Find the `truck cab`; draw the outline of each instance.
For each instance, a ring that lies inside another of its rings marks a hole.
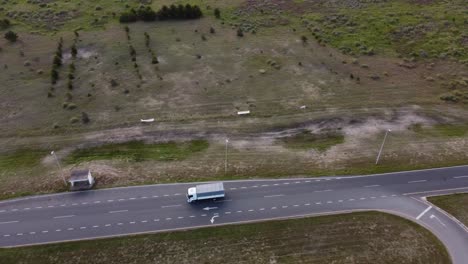
[[[188,189],[187,196],[187,202],[190,203],[193,201],[197,200],[196,189],[196,187],[192,187]]]

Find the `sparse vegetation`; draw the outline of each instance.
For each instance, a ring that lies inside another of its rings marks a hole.
[[[432,203],[441,208],[459,220],[465,225],[468,226],[468,209],[466,205],[468,204],[468,193],[461,193],[457,194],[440,196],[436,196],[428,197],[428,201]]]
[[[304,150],[313,149],[319,151],[324,151],[336,145],[344,143],[344,136],[340,134],[336,133],[315,134],[308,132],[302,132],[302,133],[289,137],[282,138],[281,141],[284,146],[291,149]]]
[[[72,164],[87,161],[113,159],[120,159],[138,162],[149,160],[169,161],[182,160],[195,153],[205,150],[208,146],[208,142],[203,140],[196,140],[182,143],[173,142],[154,144],[149,144],[139,141],[116,144],[109,144],[96,147],[75,150],[65,159],[66,163]]]

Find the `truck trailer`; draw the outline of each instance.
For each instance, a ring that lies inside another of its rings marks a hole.
[[[224,198],[225,194],[224,187],[222,182],[217,182],[219,183],[214,183],[197,185],[194,187],[189,188],[187,192],[187,201],[190,203],[196,201],[209,199]]]

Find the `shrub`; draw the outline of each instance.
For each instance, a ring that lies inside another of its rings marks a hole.
[[[0,22],[0,29],[4,29],[8,28],[11,24],[9,20],[7,19],[1,19]]]
[[[70,78],[67,84],[67,88],[70,90],[74,89],[73,88],[73,83],[71,79]]]
[[[205,35],[202,34],[201,37],[202,40],[205,41],[207,40]]]
[[[69,92],[68,91],[65,95],[67,101],[71,101],[73,98],[72,94]]]
[[[77,52],[78,52],[75,44],[73,44],[71,48],[71,54],[73,58],[76,58],[77,54]]]
[[[215,8],[214,11],[214,15],[218,20],[220,17],[220,10],[217,8]]]
[[[81,119],[84,125],[85,124],[86,124],[90,122],[90,120],[88,114],[84,112],[82,112],[81,115]]]
[[[238,28],[237,32],[237,36],[239,37],[243,37],[244,36],[243,31],[241,28]]]
[[[60,67],[62,65],[62,61],[60,57],[56,54],[54,57],[53,61],[53,65],[57,67]]]
[[[76,117],[72,117],[70,120],[70,124],[71,122],[73,124],[78,122],[80,120]]]
[[[72,110],[77,108],[76,104],[72,103],[68,103],[67,108],[68,110]]]
[[[307,42],[307,37],[303,35],[301,37],[302,42],[305,43]]]
[[[18,37],[18,35],[14,32],[10,30],[11,31],[6,32],[4,36],[5,38],[6,39],[11,42],[16,42],[16,41]]]
[[[56,84],[57,81],[59,77],[58,71],[54,68],[53,68],[51,72],[51,80],[52,84]]]
[[[210,33],[213,34],[215,33],[215,29],[212,27],[210,27]]]

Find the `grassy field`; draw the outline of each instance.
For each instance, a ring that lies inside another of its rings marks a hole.
[[[448,253],[435,236],[417,224],[401,218],[383,213],[369,212],[280,221],[199,229],[195,230],[87,241],[9,249],[0,249],[2,263],[127,263],[289,263],[450,263]]]
[[[339,134],[320,134],[316,135],[309,132],[303,132],[294,136],[281,139],[281,141],[285,146],[287,148],[304,150],[313,149],[320,151],[324,151],[335,145],[340,144],[344,142],[344,136]]]
[[[101,146],[76,150],[66,157],[65,162],[69,164],[75,164],[88,161],[99,160],[107,160],[118,159],[127,161],[138,162],[150,160],[157,161],[171,161],[182,160],[208,148],[208,142],[203,140],[199,140],[197,141],[184,142],[180,143],[173,142],[154,144],[147,144],[140,141],[126,142],[128,143],[109,144]]]
[[[66,173],[79,166],[90,167],[98,178],[98,188],[163,182],[308,175],[359,174],[463,164],[468,158],[467,68],[463,63],[466,53],[464,22],[465,12],[459,1],[419,4],[412,1],[213,1],[149,1],[155,11],[164,4],[189,2],[200,5],[205,15],[200,20],[143,22],[128,24],[128,31],[116,21],[120,12],[139,5],[139,1],[48,1],[4,0],[0,9],[0,19],[9,18],[12,25],[0,33],[13,29],[20,37],[14,44],[0,37],[0,123],[0,181],[0,196],[4,198],[30,193],[41,193],[63,190],[54,161],[47,157],[49,149],[55,150],[64,162]],[[210,143],[179,149],[167,156],[163,147],[142,150],[137,143],[128,143],[103,147],[93,147],[116,142],[180,142],[201,139]],[[57,84],[51,85],[50,72],[60,38],[63,38],[63,57]],[[391,130],[379,166],[373,165],[386,128]],[[229,138],[228,171],[224,172],[225,138]],[[75,69],[71,89],[67,78],[72,64]],[[221,9],[220,20],[212,16],[215,6]],[[238,116],[237,111],[251,110],[250,116]],[[154,123],[142,124],[139,119],[154,118]],[[76,59],[70,54],[73,44],[77,49]],[[152,64],[152,51],[160,63]],[[243,37],[236,36],[239,28],[243,30]]]
[[[438,196],[428,197],[428,201],[432,203],[441,208],[459,220],[467,226],[468,226],[468,194],[464,193],[465,194],[458,194],[442,196]]]

